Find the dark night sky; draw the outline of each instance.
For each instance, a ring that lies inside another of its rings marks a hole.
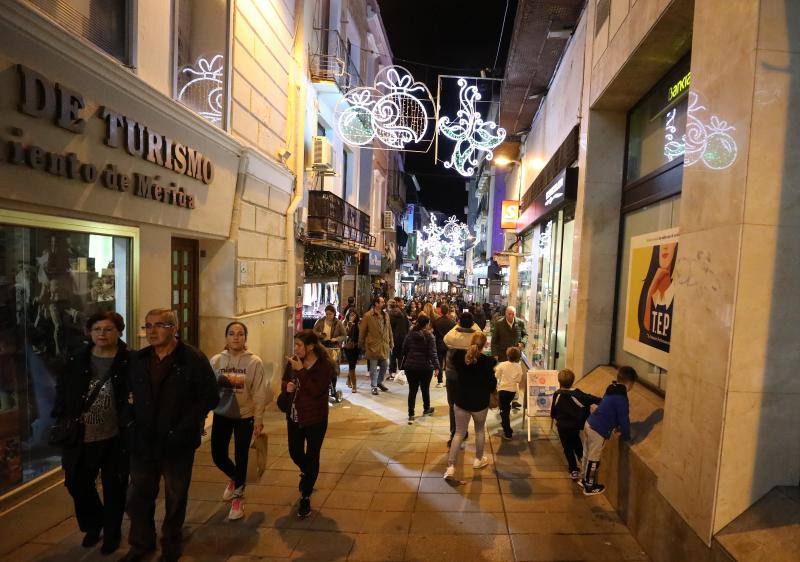
[[[408,68],[418,80],[424,81],[435,98],[437,89],[437,78],[439,74],[479,76],[482,68],[492,69],[497,51],[507,0],[379,0],[382,17],[395,59],[395,63]],[[465,220],[464,208],[466,204],[465,179],[456,172],[434,162],[434,146],[426,154],[406,153],[406,171],[416,175],[421,187],[420,202],[430,209],[457,215],[461,220]],[[493,76],[502,77],[507,52],[512,32],[517,0],[509,0],[500,56]],[[416,62],[444,67],[436,68],[421,65]]]

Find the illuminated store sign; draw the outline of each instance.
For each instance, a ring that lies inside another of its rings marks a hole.
[[[553,179],[547,187],[534,197],[533,201],[518,218],[518,230],[521,230],[545,218],[562,207],[568,202],[576,200],[578,168],[566,168]]]
[[[512,230],[516,229],[519,215],[519,202],[516,200],[503,200],[502,203],[501,228],[505,230]]]
[[[672,102],[674,100],[687,90],[688,90],[691,85],[691,72],[687,72],[685,75],[668,89],[668,96],[667,98],[668,102]]]
[[[107,163],[100,169],[94,163],[81,161],[75,153],[51,152],[33,144],[25,145],[18,140],[6,140],[4,150],[0,150],[0,160],[17,165],[22,165],[57,176],[87,183],[99,182],[103,187],[121,192],[130,191],[132,195],[188,209],[195,208],[195,197],[173,182],[163,185],[157,181],[160,177],[136,173],[129,175],[119,170],[115,164]],[[102,105],[95,115],[106,123],[104,144],[179,174],[184,175],[208,185],[214,180],[214,164],[200,152],[160,134],[149,127]],[[86,123],[84,113],[86,102],[81,94],[57,83],[53,83],[40,74],[22,65],[17,65],[20,81],[20,95],[18,110],[28,116],[41,119],[52,119],[57,126],[76,134],[84,134]],[[20,138],[24,133],[17,128],[12,133]]]

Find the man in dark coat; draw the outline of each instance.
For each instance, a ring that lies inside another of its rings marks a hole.
[[[130,518],[129,553],[122,559],[127,562],[138,562],[156,547],[154,513],[160,478],[164,478],[166,511],[161,535],[162,561],[177,561],[181,554],[182,529],[185,517],[195,451],[199,447],[207,414],[219,401],[215,375],[206,356],[197,349],[176,339],[178,323],[175,313],[168,309],[156,309],[147,313],[145,328],[150,345],[137,353],[131,359],[129,381],[131,391],[133,427],[129,433],[131,482],[127,510]]]
[[[491,351],[493,356],[497,358],[499,362],[506,361],[506,350],[510,347],[518,347],[522,350],[526,342],[527,334],[523,321],[516,318],[516,309],[512,306],[507,306],[504,317],[497,320],[492,324]]]
[[[403,363],[403,343],[410,329],[410,323],[408,318],[402,308],[398,306],[396,299],[390,299],[388,307],[388,311],[393,337],[394,345],[390,356],[389,375],[390,381]]]
[[[441,316],[432,321],[433,329],[436,340],[437,353],[439,364],[437,375],[437,387],[441,387],[443,380],[443,376],[445,367],[447,351],[447,347],[444,342],[444,337],[456,324],[449,313],[451,309],[446,305],[442,305]]]

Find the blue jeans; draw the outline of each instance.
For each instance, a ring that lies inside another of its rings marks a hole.
[[[374,388],[382,384],[388,368],[388,360],[384,358],[385,359],[368,359],[371,381],[371,386]]]

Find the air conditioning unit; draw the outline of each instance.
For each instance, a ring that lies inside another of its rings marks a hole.
[[[387,230],[395,230],[396,227],[395,222],[395,218],[394,214],[391,210],[383,211],[382,229]]]
[[[313,149],[312,152],[312,169],[322,171],[332,171],[334,167],[333,164],[333,153],[330,141],[324,136],[314,136],[312,140]]]

